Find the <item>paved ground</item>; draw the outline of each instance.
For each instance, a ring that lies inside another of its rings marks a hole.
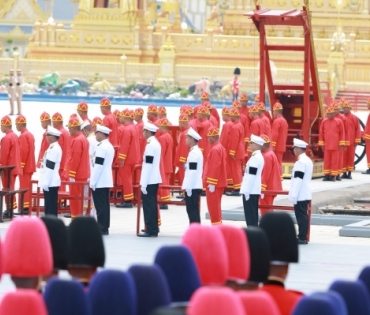
[[[332,281],[339,278],[350,279],[355,279],[363,267],[370,264],[370,257],[368,253],[370,249],[370,239],[352,238],[344,238],[338,236],[339,227],[319,226],[312,226],[311,233],[311,241],[309,245],[300,247],[300,263],[292,265],[286,286],[293,289],[301,290],[307,293],[318,290],[326,290]],[[135,236],[136,216],[136,209],[121,210],[111,206],[111,224],[110,235],[104,238],[106,247],[106,267],[126,270],[131,264],[151,264],[156,252],[162,245],[180,244],[181,236],[186,229],[188,224],[185,208],[177,206],[170,206],[169,210],[161,212],[163,225],[159,237],[155,239],[143,239]],[[34,131],[37,143],[37,152],[41,138],[42,131],[37,118],[44,109],[51,113],[59,111],[66,116],[76,107],[72,104],[34,103],[23,104],[25,114],[29,120],[30,130]],[[358,166],[352,181],[345,181],[333,183],[327,183],[320,180],[312,180],[313,191],[327,191],[329,196],[334,196],[336,189],[343,188],[355,185],[370,184],[370,178],[359,173],[367,168],[364,160]],[[241,206],[241,199],[233,197],[223,197],[223,210]],[[0,295],[14,288],[8,276],[3,276],[0,285]],[[0,224],[0,233],[3,240],[9,223]],[[7,105],[4,101],[0,107],[0,116],[7,114]],[[239,226],[244,226],[244,222],[225,221],[224,223]],[[202,198],[202,219],[206,212],[205,198]],[[170,119],[174,122],[177,111],[170,109]],[[99,114],[98,107],[94,106],[92,117]],[[289,188],[289,179],[283,182],[284,189]],[[211,224],[208,220],[203,219],[203,224]],[[360,113],[363,121],[366,113]],[[65,219],[68,225],[69,220]]]

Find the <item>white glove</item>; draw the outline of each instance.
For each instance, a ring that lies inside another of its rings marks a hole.
[[[261,194],[260,197],[262,199],[264,199],[264,194]]]
[[[175,174],[177,174],[179,170],[179,167],[176,167],[175,170]]]
[[[248,201],[250,197],[250,195],[248,194],[244,194],[244,197],[246,201]]]
[[[188,197],[191,197],[192,195],[192,190],[186,190],[186,193]]]
[[[47,186],[45,186],[41,188],[45,191],[49,191],[49,187]]]
[[[215,185],[213,185],[209,184],[208,187],[208,188],[211,193],[215,192]]]
[[[73,178],[69,178],[69,182],[75,182],[75,179]]]
[[[147,191],[146,187],[141,187],[141,190],[144,195],[147,195]]]

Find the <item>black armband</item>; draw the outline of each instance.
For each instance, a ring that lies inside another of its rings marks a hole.
[[[295,171],[294,174],[294,178],[299,178],[303,179],[304,175],[304,172],[300,171]]]
[[[249,174],[254,175],[258,174],[257,173],[258,168],[254,167],[249,167]]]
[[[105,159],[101,157],[96,157],[95,160],[95,164],[102,165],[104,164],[104,161]]]
[[[55,166],[56,163],[52,161],[48,160],[46,160],[46,167],[52,170],[54,170]]]
[[[189,162],[189,169],[192,170],[197,170],[197,163],[195,162]]]
[[[153,164],[154,158],[154,156],[145,156],[145,163],[149,164]]]

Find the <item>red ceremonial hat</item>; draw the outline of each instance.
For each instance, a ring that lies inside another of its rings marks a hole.
[[[124,110],[119,114],[123,117],[134,119],[134,111],[132,110],[126,109]]]
[[[352,106],[350,102],[346,100],[342,105],[343,108],[352,108]]]
[[[188,122],[189,120],[188,115],[184,114],[181,114],[179,117],[179,122]]]
[[[230,115],[233,116],[240,116],[240,113],[238,108],[235,107],[230,110]]]
[[[244,93],[241,94],[239,99],[241,100],[239,101],[248,101],[248,96]]]
[[[170,123],[167,118],[163,118],[159,120],[158,121],[158,126],[166,126],[166,127],[170,126]]]
[[[52,272],[53,266],[53,259],[51,245],[49,235],[45,225],[39,217],[33,217],[26,216],[13,219],[6,234],[3,246],[3,255],[4,259],[3,270],[6,273],[16,277],[34,277],[48,275]]]
[[[88,111],[88,104],[85,102],[80,102],[77,106],[77,110],[86,111]]]
[[[256,106],[258,105],[251,105],[253,106],[249,107],[249,111],[247,112],[252,113],[258,113],[259,111],[258,107]]]
[[[223,107],[222,111],[222,115],[230,115],[230,109],[227,107]]]
[[[44,112],[40,115],[40,119],[41,123],[43,121],[51,120],[51,118],[49,114],[45,112]]]
[[[166,108],[164,106],[160,106],[159,108],[158,106],[158,114],[166,114]]]
[[[1,126],[12,126],[12,122],[10,117],[8,116],[4,116],[1,120]]]
[[[67,128],[68,127],[76,127],[81,126],[81,123],[77,117],[71,117],[68,122]]]
[[[274,300],[267,292],[261,291],[239,291],[235,293],[237,294],[241,300],[245,313],[249,315],[280,315],[281,313]]]
[[[276,102],[273,107],[273,110],[282,110],[283,108],[282,104],[280,102]]]
[[[115,118],[119,118],[121,114],[119,110],[117,109],[113,111],[113,114]]]
[[[52,117],[52,121],[55,122],[63,122],[63,118],[61,114],[57,112],[58,113],[55,113]]]
[[[208,109],[212,109],[212,106],[210,102],[208,101],[206,101],[201,105],[207,108]]]
[[[100,105],[101,107],[110,106],[111,106],[111,103],[109,99],[107,98],[103,98],[102,100],[101,98]]]
[[[156,105],[155,104],[151,104],[148,108],[148,113],[158,113],[158,110]]]
[[[270,139],[267,135],[263,134],[259,136],[261,137],[259,138],[262,138],[265,142],[266,143],[270,143]]]
[[[135,113],[135,111],[134,110],[130,110],[128,111],[129,113],[128,112],[129,116],[128,117],[132,119],[134,119]]]
[[[9,292],[5,294],[1,301],[0,308],[0,315],[5,315],[9,314],[18,315],[46,315],[48,314],[45,303],[42,297],[42,295],[35,290],[27,289],[18,289],[13,292]]]
[[[213,126],[211,126],[208,130],[207,136],[210,137],[220,135],[220,131],[217,127]]]
[[[257,95],[255,95],[254,100],[255,102],[259,102],[260,101],[260,97],[257,93]]]
[[[25,116],[21,115],[17,116],[17,117],[15,121],[16,124],[23,124],[27,123],[26,118]]]
[[[221,231],[212,227],[193,223],[186,231],[182,239],[182,244],[188,248],[192,254],[196,264],[203,285],[224,285],[227,279],[228,267],[228,259],[226,246]]]
[[[330,103],[330,107],[333,107],[334,110],[339,109],[340,109],[340,105],[339,104],[336,100],[332,100]]]
[[[209,98],[209,94],[206,92],[202,92],[200,98],[202,100],[208,100]]]
[[[134,115],[140,116],[143,116],[144,114],[144,112],[142,108],[137,108],[136,110],[135,108]]]
[[[243,305],[241,300],[236,293],[232,289],[225,287],[201,287],[197,289],[191,297],[187,311],[186,315],[206,315],[204,314],[221,315],[229,314],[236,315],[245,315]]]
[[[103,122],[101,118],[99,117],[95,117],[92,122],[92,126],[95,127],[97,125],[103,125]]]
[[[263,102],[259,102],[257,105],[259,111],[266,110],[265,104]]]
[[[207,115],[209,114],[209,110],[204,106],[199,106],[197,113],[199,114],[203,114]]]
[[[348,101],[344,98],[340,98],[338,102],[341,106],[342,105],[346,102]]]
[[[232,107],[235,108],[241,108],[241,104],[238,100],[234,100],[232,103]]]
[[[249,247],[245,233],[241,228],[228,225],[219,225],[215,226],[221,230],[226,246],[228,254],[228,280],[239,280],[246,282],[249,277],[250,271],[250,256]]]
[[[334,108],[332,106],[328,106],[326,109],[326,113],[334,113]]]

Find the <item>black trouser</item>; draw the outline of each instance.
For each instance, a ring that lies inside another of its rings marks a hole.
[[[258,211],[259,199],[260,195],[249,195],[249,198],[246,202],[244,195],[242,195],[244,212],[247,225],[248,226],[258,226]]]
[[[200,215],[199,202],[200,204],[200,196],[202,192],[202,189],[193,189],[192,191],[192,195],[189,197],[186,192],[185,196],[186,208],[186,209],[189,219],[189,223],[193,223],[195,222],[199,223],[201,222]]]
[[[94,190],[92,190],[92,194],[95,207],[97,215],[97,220],[102,232],[108,232],[108,230],[110,226],[110,214],[109,193],[110,188],[97,188]]]
[[[302,240],[307,240],[308,222],[308,216],[307,211],[309,200],[304,200],[306,201],[298,201],[296,205],[294,205],[294,209],[297,222],[298,226],[298,238]]]
[[[144,215],[144,220],[146,228],[146,232],[149,234],[153,235],[157,235],[158,233],[158,209],[157,196],[158,188],[159,184],[151,184],[146,187],[147,193],[148,194],[142,194],[143,211]]]
[[[44,211],[45,215],[52,215],[57,216],[58,214],[58,193],[59,187],[49,187],[49,191],[47,191],[43,190],[44,196]]]

